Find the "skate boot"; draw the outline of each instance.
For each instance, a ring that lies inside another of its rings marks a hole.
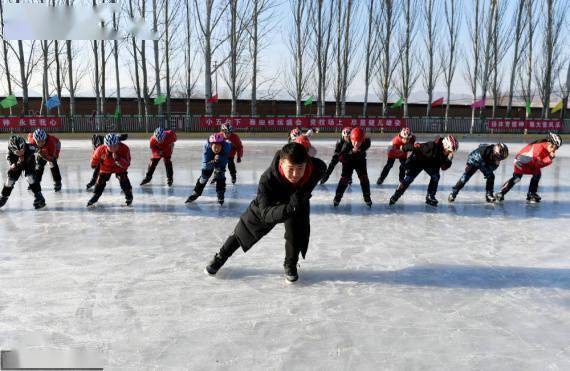
[[[536,193],[527,193],[527,201],[530,203],[537,203],[541,201],[541,197]]]
[[[491,203],[495,203],[493,202],[497,201],[496,197],[494,196],[492,192],[487,192],[486,195],[486,202]]]
[[[457,192],[454,190],[453,190],[448,197],[448,202],[452,203],[453,202],[454,202],[457,196],[458,192]]]
[[[96,197],[93,197],[88,201],[87,206],[88,207],[90,207],[94,205],[98,200]]]
[[[39,209],[45,207],[46,205],[45,200],[41,192],[39,192],[35,194],[35,199],[33,205],[35,209]]]
[[[296,264],[289,263],[285,263],[284,266],[284,271],[285,277],[287,281],[292,283],[297,281],[299,277],[298,275],[297,268]]]
[[[378,185],[382,185],[384,181],[385,180],[381,177],[379,177],[376,183]]]
[[[151,178],[147,177],[146,177],[141,181],[140,186],[142,186],[148,184],[151,180]]]
[[[0,196],[0,208],[4,206],[6,203],[8,199],[8,197],[4,196]]]
[[[370,196],[371,195],[367,195],[365,196],[364,197],[364,201],[366,205],[370,208],[372,207],[372,202]]]
[[[224,265],[228,258],[223,256],[218,253],[216,253],[214,257],[206,267],[205,270],[206,273],[212,276],[216,274],[220,268]]]
[[[96,180],[91,180],[88,184],[87,182],[86,189],[88,191],[92,189],[96,182]]]
[[[236,180],[236,175],[231,175],[231,183],[234,184],[236,183],[237,179]]]
[[[494,195],[495,199],[495,201],[500,202],[504,201],[504,193],[500,192],[499,192]]]
[[[167,178],[167,182],[166,183],[168,187],[171,187],[173,184],[173,179],[171,178]]]
[[[188,198],[185,202],[186,203],[190,203],[196,200],[200,195],[200,194],[194,191]]]
[[[338,195],[336,195],[333,200],[333,205],[334,207],[338,207],[339,203],[340,205],[341,197]]]
[[[130,206],[131,205],[133,200],[133,196],[132,191],[126,191],[125,194],[125,202],[126,206]]]
[[[426,196],[426,201],[425,201],[428,205],[436,207],[438,205],[438,201],[435,197],[435,196],[430,194]]]
[[[224,195],[218,195],[217,201],[220,205],[221,207],[224,203]]]
[[[61,191],[62,186],[61,182],[56,182],[58,183],[54,183],[54,191],[57,192]]]

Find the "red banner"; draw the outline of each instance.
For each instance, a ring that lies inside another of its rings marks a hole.
[[[271,128],[288,127],[292,128],[297,127],[320,127],[337,127],[358,126],[368,128],[389,128],[398,129],[406,127],[406,120],[401,118],[345,118],[323,117],[297,117],[293,116],[281,117],[231,117],[223,116],[213,117],[201,116],[199,122],[201,127],[214,127],[230,123],[233,127],[240,128],[252,127],[261,128],[266,127]]]
[[[16,129],[20,128],[25,129],[41,128],[52,129],[62,129],[62,122],[61,117],[7,117],[3,118],[0,118],[0,128],[7,128]]]
[[[564,126],[561,120],[524,120],[502,119],[487,120],[487,125],[488,129],[498,129],[502,130],[507,129],[521,130],[525,129],[530,130],[548,130],[557,131],[562,130]]]

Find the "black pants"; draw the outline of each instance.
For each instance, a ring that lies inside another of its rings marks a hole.
[[[150,180],[151,179],[152,179],[153,174],[161,158],[151,158],[149,161],[147,171],[145,178]],[[173,178],[173,167],[172,162],[170,157],[161,157],[164,159],[164,163],[166,172],[166,176],[168,180],[172,180]]]
[[[396,160],[396,158],[388,158],[388,159],[384,167],[378,180],[379,183],[383,183],[386,178],[388,175]],[[399,168],[399,182],[402,182],[405,176],[405,165],[406,159],[399,158],[400,165]]]
[[[99,199],[112,175],[112,173],[99,173],[95,186],[94,190],[94,194],[91,200],[95,202]],[[128,175],[127,171],[121,173],[117,173],[116,176],[119,180],[120,186],[124,193],[126,198],[132,198],[132,187]]]
[[[56,158],[50,162],[50,169],[54,183],[56,184],[60,184],[62,179],[59,167]],[[43,176],[45,165],[49,162],[43,158],[38,156],[36,163],[36,176],[38,183],[41,183]]]
[[[99,175],[100,169],[100,164],[97,164],[93,171],[92,177],[90,183],[95,184]]]
[[[236,177],[237,173],[235,162],[235,158],[234,157],[230,157],[228,160],[228,165],[227,165],[231,178],[233,179]]]
[[[523,174],[513,173],[512,177],[502,185],[500,192],[504,194],[508,193],[514,186],[516,184],[522,179]],[[529,185],[528,193],[536,193],[538,189],[539,182],[541,177],[541,173],[533,174]]]
[[[310,206],[308,206],[301,212],[299,212],[294,216],[288,219],[284,222],[285,232],[284,236],[285,240],[285,254],[284,265],[290,266],[297,264],[301,253],[304,257],[307,251],[310,235]],[[231,256],[241,245],[240,240],[240,234],[245,232],[239,227],[243,224],[239,222],[232,236],[231,234],[221,248],[219,254],[227,258]],[[258,241],[275,227],[275,225],[263,225],[255,226],[248,222],[248,226],[253,230],[259,227],[259,231],[262,231],[260,235],[255,238],[255,243],[250,241],[250,245],[242,248],[246,252]],[[252,211],[248,209],[241,217],[247,216]],[[249,241],[251,237],[242,236],[241,238]]]
[[[349,184],[352,177],[353,172],[356,171],[360,181],[363,195],[365,199],[370,197],[370,185],[368,176],[367,171],[367,167],[366,158],[361,160],[348,162],[346,163],[342,163],[342,168],[341,177],[337,186],[335,199],[339,200],[341,199]]]
[[[202,169],[201,175],[197,181],[194,190],[195,194],[201,195],[203,191],[205,186],[212,175],[213,174],[216,181],[216,191],[218,198],[224,198],[226,187],[225,169],[213,168],[215,169]]]
[[[464,173],[453,188],[453,192],[457,194],[465,185],[473,175],[477,172],[478,168],[470,165],[466,165]],[[491,173],[490,175],[486,177],[486,193],[492,193],[494,188],[494,184],[495,178],[494,174]]]
[[[434,197],[437,192],[440,177],[439,168],[425,168],[421,166],[416,165],[412,163],[407,164],[406,174],[403,180],[398,187],[394,195],[396,199],[400,197],[406,190],[409,186],[422,171],[425,171],[430,177],[430,181],[427,190],[427,194]]]
[[[22,174],[23,172],[30,186],[31,191],[35,194],[41,192],[41,187],[39,182],[36,176],[34,167],[26,168],[21,168],[19,167],[14,169],[9,169],[7,173],[7,179],[2,189],[1,194],[4,197],[9,197],[13,189],[15,184]]]

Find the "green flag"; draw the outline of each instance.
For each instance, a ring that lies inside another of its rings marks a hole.
[[[313,102],[313,96],[311,96],[305,100],[304,105],[304,106],[308,106],[312,104]]]
[[[14,95],[10,95],[8,96],[0,102],[0,106],[2,106],[2,108],[9,108],[14,106],[17,105],[17,100],[15,96]]]
[[[401,96],[397,101],[390,106],[390,108],[395,109],[393,108],[398,108],[403,105],[404,100]]]
[[[525,105],[526,115],[529,116],[530,116],[531,112],[531,101],[529,100],[527,100]]]
[[[114,117],[115,119],[119,119],[121,115],[120,108],[119,106],[116,106],[115,113],[114,112]]]
[[[162,103],[166,102],[166,96],[164,95],[160,95],[154,99],[154,104],[157,105],[164,104]]]

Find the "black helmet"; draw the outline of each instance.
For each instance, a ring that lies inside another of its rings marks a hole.
[[[94,134],[92,137],[92,142],[93,148],[97,148],[103,144],[103,137],[102,135]]]
[[[503,160],[507,158],[509,154],[509,152],[508,148],[506,144],[502,142],[500,142],[495,145],[494,150],[495,153],[500,160]]]
[[[8,149],[12,152],[13,152],[25,149],[25,143],[26,145],[25,139],[19,136],[13,136],[9,138]]]

